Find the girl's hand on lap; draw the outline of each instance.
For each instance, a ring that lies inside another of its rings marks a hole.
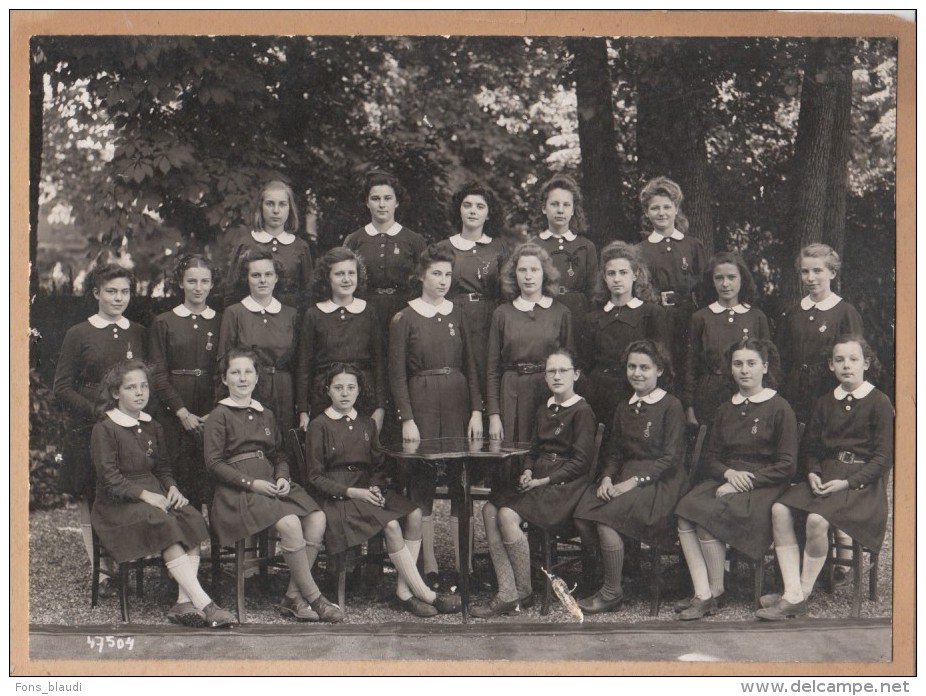
[[[723,474],[728,484],[732,485],[736,492],[747,492],[753,489],[753,483],[754,475],[750,472],[729,469]]]
[[[276,486],[267,481],[259,479],[255,479],[252,483],[250,488],[254,492],[269,497],[276,497],[277,493],[277,489]]]
[[[818,474],[814,473],[810,473],[808,476],[808,482],[811,488],[813,494],[818,496],[822,494],[822,479]]]
[[[276,486],[277,496],[284,496],[288,495],[291,489],[291,486],[289,481],[283,478],[278,478]]]
[[[145,490],[141,494],[140,499],[144,502],[165,512],[169,510],[170,505],[167,498],[160,494]]]
[[[176,509],[180,509],[188,504],[189,500],[184,497],[175,486],[171,486],[168,492],[167,499],[169,507]]]
[[[849,489],[849,481],[842,479],[837,480],[831,480],[820,486],[820,496],[823,497]]]
[[[718,498],[738,492],[736,488],[732,484],[728,482],[721,485],[715,492],[715,498]]]
[[[381,507],[380,499],[371,489],[355,488],[347,488],[346,496],[351,499],[364,501],[374,506]]]
[[[596,496],[601,500],[606,502],[610,500],[612,496],[610,492],[613,487],[609,476],[602,479],[602,480],[596,492]]]

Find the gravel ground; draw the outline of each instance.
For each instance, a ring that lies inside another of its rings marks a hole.
[[[79,625],[120,623],[118,597],[103,599],[95,609],[90,607],[90,568],[82,547],[76,509],[31,512],[29,549],[30,621],[35,624]],[[585,617],[586,622],[624,623],[677,620],[670,602],[690,593],[686,568],[679,567],[678,556],[663,556],[664,600],[658,617],[649,617],[649,587],[645,576],[635,572],[631,562],[625,570],[624,592],[628,599],[618,612]],[[459,623],[458,614],[419,619],[394,606],[395,572],[387,563],[381,583],[367,590],[361,578],[348,586],[346,623],[354,624],[393,622]],[[177,596],[166,577],[157,567],[146,570],[145,597],[129,596],[133,624],[166,624],[165,614]],[[265,590],[257,577],[246,581],[247,615],[248,623],[289,623],[275,609],[286,587],[287,574],[272,570]],[[704,621],[753,621],[752,596],[753,564],[740,562],[727,579],[727,606]],[[862,604],[862,617],[889,617],[891,612],[892,580],[892,540],[890,519],[887,538],[879,559],[879,601],[869,602],[866,594]],[[835,618],[849,616],[852,588],[844,588],[829,596],[819,585],[810,602],[810,617]],[[476,524],[476,572],[483,584],[474,594],[477,601],[490,599],[493,591],[488,583],[495,580],[486,552],[483,529],[477,507]],[[438,558],[442,571],[452,568],[448,502],[436,501]],[[520,617],[502,617],[490,620],[547,623],[574,622],[554,598],[551,614],[540,616],[539,591],[536,607],[523,611]],[[233,576],[224,575],[217,603],[234,611]],[[336,600],[336,591],[323,571],[315,574],[328,598]],[[765,587],[776,588],[779,581],[769,571]],[[208,592],[208,567],[204,562],[200,575]],[[570,586],[579,578],[568,572],[562,573]],[[544,588],[539,581],[534,584],[535,592]]]

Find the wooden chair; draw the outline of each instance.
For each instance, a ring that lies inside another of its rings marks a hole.
[[[827,591],[832,594],[835,590],[834,583],[834,572],[837,567],[851,568],[853,573],[853,595],[851,607],[851,616],[857,618],[861,615],[862,581],[864,573],[865,553],[869,553],[868,584],[868,594],[869,600],[875,602],[878,598],[878,568],[880,549],[874,550],[863,547],[861,543],[853,540],[851,545],[840,541],[836,536],[834,529],[831,525],[828,533],[829,539],[829,548],[827,560]],[[852,559],[839,558],[838,554],[840,550],[852,549]]]
[[[130,622],[130,616],[128,600],[128,592],[131,570],[135,571],[135,591],[136,597],[144,597],[144,572],[146,567],[153,566],[160,566],[162,560],[159,554],[130,561],[119,563],[119,575],[112,580],[118,580],[122,621],[126,623]],[[91,596],[91,606],[96,607],[99,602],[99,590],[101,570],[100,559],[103,551],[99,539],[94,529],[92,533],[93,554]]]

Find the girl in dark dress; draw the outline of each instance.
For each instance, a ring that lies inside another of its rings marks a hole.
[[[259,194],[255,208],[252,231],[241,231],[231,241],[230,263],[225,296],[225,308],[241,300],[246,293],[246,288],[235,287],[241,272],[241,264],[246,255],[259,251],[268,253],[279,262],[283,270],[277,295],[282,302],[301,311],[308,302],[312,281],[313,261],[310,244],[306,239],[298,235],[300,222],[292,187],[282,181],[274,180],[265,185]]]
[[[128,307],[135,284],[134,276],[130,271],[116,264],[109,264],[94,269],[87,280],[87,287],[96,303],[97,312],[87,320],[70,328],[65,336],[58,359],[53,388],[55,396],[65,407],[69,416],[69,426],[63,446],[63,463],[58,475],[59,491],[77,498],[82,539],[91,565],[93,558],[93,550],[90,509],[94,494],[94,469],[90,455],[90,438],[96,419],[95,405],[100,397],[100,384],[107,373],[118,362],[128,359],[145,359],[145,329],[122,316]],[[108,596],[112,591],[109,575],[113,570],[107,557],[102,562],[105,575],[100,584],[101,596]]]
[[[200,543],[209,536],[203,517],[178,490],[165,455],[163,432],[159,424],[143,411],[149,400],[149,371],[142,361],[133,359],[120,362],[104,378],[101,392],[109,398],[104,417],[93,429],[91,443],[97,490],[92,512],[92,523],[102,545],[116,562],[126,562],[157,553],[163,556],[169,574],[179,585],[178,601],[167,614],[171,622],[197,626],[219,627],[236,623],[232,615],[216,605],[204,591],[197,578],[200,556]]]
[[[324,376],[328,368],[336,362],[349,362],[362,370],[366,384],[373,385],[372,398],[365,399],[373,409],[372,416],[378,432],[382,432],[386,403],[386,367],[382,337],[384,329],[373,305],[355,296],[366,289],[367,273],[365,265],[356,253],[345,247],[335,247],[323,255],[317,267],[313,295],[319,301],[306,312],[302,324],[296,374],[296,398],[300,429],[306,429],[310,420],[323,412],[328,402],[324,390]]]
[[[831,524],[874,552],[880,549],[885,536],[888,507],[886,488],[888,476],[892,466],[894,413],[889,398],[866,380],[866,373],[876,376],[879,370],[877,358],[861,335],[839,336],[833,346],[828,366],[840,383],[835,390],[817,400],[806,439],[807,482],[794,485],[771,507],[775,550],[784,583],[784,594],[763,596],[757,617],[768,620],[779,620],[806,615],[807,603],[817,577],[825,564],[828,551],[828,531]],[[793,509],[807,512],[806,543],[801,565]]]
[[[353,365],[336,363],[327,369],[323,382],[330,406],[310,423],[307,435],[309,482],[323,496],[322,507],[328,521],[325,538],[326,551],[330,554],[342,552],[365,541],[381,531],[385,534],[387,551],[399,575],[396,593],[403,607],[415,616],[428,617],[441,613],[452,613],[461,610],[460,597],[453,595],[437,595],[425,584],[415,565],[421,545],[421,511],[410,501],[398,493],[385,490],[386,478],[382,454],[378,450],[378,430],[370,417],[361,415],[354,409],[364,381],[362,372]]]
[[[152,365],[153,387],[165,409],[174,416],[163,421],[170,461],[174,463],[174,475],[194,506],[198,508],[212,499],[211,479],[203,466],[202,433],[206,418],[216,403],[215,375],[216,359],[221,315],[206,304],[215,281],[214,267],[201,255],[186,255],[179,260],[174,275],[175,287],[183,297],[183,302],[155,319],[149,331],[149,355]]]
[[[617,610],[623,599],[622,576],[624,553],[623,535],[652,544],[663,542],[671,535],[673,514],[686,480],[684,464],[685,442],[684,412],[680,401],[657,385],[671,382],[671,364],[665,347],[650,340],[638,340],[628,346],[624,354],[625,373],[635,395],[620,403],[615,414],[603,460],[603,469],[599,482],[587,488],[573,516],[583,540],[596,540],[600,548],[604,575],[603,586],[591,596],[578,602],[583,612],[591,614]]]
[[[771,342],[750,338],[729,347],[723,363],[729,366],[738,389],[733,397],[720,406],[711,429],[704,465],[706,479],[680,500],[677,508],[679,539],[694,586],[694,596],[675,604],[682,620],[695,620],[712,613],[718,608],[718,598],[724,593],[724,573],[727,543],[752,559],[761,559],[772,542],[771,506],[788,487],[796,467],[797,425],[792,409],[782,397],[765,385],[777,369],[777,351]]]
[[[619,240],[609,244],[601,252],[601,268],[593,300],[600,306],[589,313],[585,321],[586,333],[580,345],[589,401],[599,421],[610,427],[616,406],[630,397],[633,391],[626,377],[625,350],[630,343],[645,338],[661,344],[667,352],[669,339],[664,309],[656,304],[649,278],[649,274],[637,248]]]
[[[748,269],[740,256],[730,252],[721,252],[709,260],[705,274],[704,287],[712,286],[716,292],[716,301],[694,313],[691,320],[682,398],[688,423],[695,428],[702,424],[710,425],[718,406],[730,397],[731,386],[723,364],[723,354],[728,346],[745,338],[771,339],[767,316],[759,309],[750,305],[755,299],[755,285]]]
[[[520,612],[520,605],[532,595],[528,540],[521,528],[522,521],[547,529],[556,529],[571,521],[575,508],[588,484],[589,470],[594,453],[594,444],[597,421],[591,408],[583,398],[575,393],[574,385],[578,375],[572,353],[558,348],[545,360],[545,378],[552,395],[536,414],[537,427],[531,450],[524,460],[517,491],[494,491],[483,509],[487,541],[498,584],[498,593],[486,604],[474,606],[471,613],[479,619]]]
[[[302,621],[343,621],[341,608],[325,599],[311,575],[325,532],[325,514],[303,488],[290,480],[289,464],[282,448],[282,438],[273,412],[252,398],[258,380],[257,355],[251,351],[234,347],[224,356],[222,378],[229,391],[229,397],[221,400],[206,421],[204,436],[206,466],[216,479],[215,493],[210,510],[211,525],[220,543],[227,546],[274,526],[280,537],[280,546],[290,573],[290,582],[280,608],[281,612]]]

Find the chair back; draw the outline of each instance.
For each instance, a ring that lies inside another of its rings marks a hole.
[[[690,491],[700,478],[703,464],[702,459],[702,453],[708,430],[707,425],[702,424],[698,429],[688,468],[688,477],[685,488],[685,492]]]
[[[605,424],[599,422],[597,426],[595,439],[593,456],[588,473],[590,483],[594,483],[597,479],[598,468],[599,468],[600,453],[603,442],[605,431]]]
[[[304,488],[308,485],[307,464],[304,447],[305,441],[305,432],[298,428],[292,428],[287,431],[284,445],[289,456],[289,461],[293,463],[290,474],[292,479]]]

